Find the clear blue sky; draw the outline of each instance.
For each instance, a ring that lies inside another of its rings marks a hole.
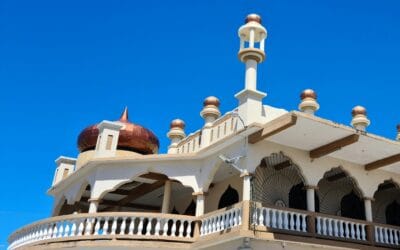
[[[0,236],[0,249],[5,248],[7,234],[19,227],[50,215],[53,199],[44,193],[50,187],[55,168],[54,160],[60,155],[77,156],[76,140],[79,133],[85,126],[106,119],[117,119],[125,106],[129,107],[131,120],[152,129],[161,140],[161,152],[165,152],[169,141],[165,135],[173,118],[180,117],[187,122],[187,133],[199,128],[203,122],[199,115],[204,97],[214,95],[221,99],[223,112],[233,109],[237,103],[233,95],[244,86],[244,65],[237,60],[238,45],[237,28],[241,25],[246,14],[253,12],[261,14],[269,35],[266,45],[268,59],[259,68],[259,89],[268,93],[265,103],[290,110],[297,109],[299,94],[304,88],[313,88],[317,91],[321,108],[317,115],[349,125],[351,108],[358,104],[366,105],[372,123],[368,131],[391,138],[395,137],[395,126],[400,120],[399,98],[400,88],[400,2],[396,0],[377,1],[355,0],[310,1],[267,0],[191,1],[53,1],[0,0],[0,118],[1,134],[0,159],[1,163]]]

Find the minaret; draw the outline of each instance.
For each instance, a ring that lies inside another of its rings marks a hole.
[[[265,60],[266,56],[264,50],[265,44],[265,40],[267,37],[267,31],[261,24],[261,16],[254,14],[249,14],[245,20],[245,24],[239,28],[238,32],[240,39],[240,49],[238,55],[239,59],[246,65],[245,78],[245,88],[234,96],[239,100],[239,114],[244,121],[246,125],[259,121],[263,115],[263,109],[262,100],[267,94],[257,90],[257,65]]]

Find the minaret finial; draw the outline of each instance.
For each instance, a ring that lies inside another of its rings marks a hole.
[[[126,106],[123,112],[120,117],[119,121],[123,122],[127,122],[129,120],[128,113],[128,107]]]

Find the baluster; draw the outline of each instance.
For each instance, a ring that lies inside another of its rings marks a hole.
[[[80,219],[78,230],[78,232],[77,236],[79,236],[83,234],[84,226],[84,219]]]
[[[208,221],[208,233],[206,234],[209,234],[213,232],[212,229],[212,223],[213,219],[211,218],[209,218]],[[230,220],[230,226],[232,224]],[[232,219],[231,217],[230,219]]]
[[[361,238],[364,242],[366,239],[366,225],[362,224],[361,225]]]
[[[58,225],[59,227],[58,222],[56,222],[55,227],[53,233],[53,237],[51,238],[57,238],[58,232]],[[34,233],[35,232],[31,233],[31,239],[35,238],[33,237],[34,235]]]
[[[322,229],[323,235],[328,235],[327,232],[327,221],[328,219],[327,218],[323,218],[322,221]]]
[[[394,233],[394,243],[395,245],[399,245],[398,230],[395,230]]]
[[[289,218],[288,220],[289,213],[286,211],[285,210],[282,214],[283,218],[283,225],[284,229],[287,229],[285,230],[289,229]]]
[[[192,228],[191,227],[192,221],[187,221],[186,236],[186,238],[191,238],[191,230]]]
[[[225,224],[224,222],[226,229],[230,228],[230,218],[229,214],[225,214]]]
[[[118,217],[111,217],[112,223],[111,229],[111,233],[109,234],[114,235],[116,234],[117,225]]]
[[[105,217],[105,219],[103,229],[102,235],[108,235],[109,221],[109,217]]]
[[[338,221],[339,225],[339,237],[342,237],[343,239],[344,235],[344,232],[343,221],[340,220]]]
[[[93,222],[92,224],[93,218],[87,218],[86,220],[86,224],[85,235],[91,235],[92,231]]]
[[[301,230],[301,215],[300,214],[296,214],[296,230],[300,232]]]
[[[184,229],[184,223],[185,221],[184,220],[180,220],[179,232],[179,236],[178,237],[182,238],[183,237]]]
[[[177,228],[176,224],[177,220],[175,219],[172,220],[173,222],[171,230],[171,236],[174,237],[176,236],[176,226]]]
[[[302,222],[302,232],[307,232],[307,223],[306,216],[307,216],[306,214],[302,214],[301,216]]]
[[[380,233],[380,235],[381,243],[385,243],[385,235],[384,228],[383,227],[379,227]]]
[[[333,236],[332,221],[334,220],[329,218],[327,220],[328,227],[327,225],[328,229],[328,234],[329,236]]]
[[[220,231],[221,230],[220,217],[218,214],[216,217],[216,231]]]
[[[48,230],[46,226],[47,225],[43,225],[44,229],[43,231],[43,235],[42,239],[47,239]]]
[[[143,223],[144,217],[140,217],[139,220],[138,231],[138,235],[143,235]]]
[[[355,224],[356,230],[356,236],[357,240],[361,240],[360,230],[359,226],[361,225],[358,223]]]
[[[144,235],[148,236],[151,235],[152,223],[153,218],[148,218],[148,223],[146,229],[146,234]]]
[[[213,233],[217,231],[217,217],[213,217],[212,220],[212,231]]]
[[[241,208],[239,209],[237,209],[238,219],[238,225],[241,225],[242,223],[242,212]]]
[[[161,220],[161,218],[154,218],[156,219],[155,232],[154,232],[156,236],[159,236],[160,234],[161,224],[160,226]]]
[[[270,213],[270,209],[266,208],[267,209],[261,208],[261,210],[263,215],[265,210],[265,223],[266,227],[270,227],[271,226]]]
[[[276,210],[278,214],[278,228],[281,229],[283,228],[283,215],[282,211]]]
[[[63,237],[66,238],[64,237],[68,237],[70,229],[70,225],[69,225],[68,221],[64,222],[66,223],[65,230],[64,228],[64,233]]]
[[[226,229],[225,220],[226,214],[222,214],[221,217],[220,225],[221,227],[221,231],[224,231]]]
[[[233,217],[233,223],[234,221],[233,227],[238,225],[239,223],[239,215],[238,210],[233,210],[231,213]]]
[[[167,236],[168,230],[168,219],[166,219],[164,220],[163,231],[163,236]]]
[[[390,244],[394,244],[393,229],[388,229],[389,233],[389,240]]]
[[[349,222],[345,221],[345,234],[346,238],[350,238],[350,235]]]
[[[295,215],[297,219],[298,216],[299,215],[293,212],[291,212],[290,215],[290,230],[294,231],[295,229]]]
[[[122,221],[119,234],[121,235],[125,235],[126,223],[126,221],[127,217],[122,217]]]
[[[317,234],[321,234],[322,233],[321,228],[321,217],[317,217]],[[298,221],[298,218],[297,219]]]
[[[264,210],[263,208],[259,208],[258,210],[257,208],[258,214],[258,223],[256,224],[263,226],[265,226],[264,221]]]
[[[131,217],[130,220],[129,229],[129,233],[127,234],[132,235],[133,235],[134,230],[135,218],[136,217]]]
[[[43,233],[43,229],[41,224],[39,227],[38,240],[41,240]]]
[[[204,220],[201,221],[200,231],[200,235],[204,235],[205,233],[205,225],[206,221]]]
[[[99,217],[95,220],[95,224],[94,235],[99,235],[100,226],[101,222],[101,217]]]
[[[76,223],[77,225],[77,220],[72,220],[72,226],[70,236],[71,237],[75,236],[75,235],[77,228]]]
[[[380,241],[379,234],[378,230],[380,229],[376,226],[374,227],[375,237],[375,241],[379,243]]]
[[[388,244],[389,244],[389,239],[388,230],[389,229],[385,228],[384,229],[385,243]]]
[[[277,225],[276,210],[272,209],[271,208],[272,216],[272,228],[276,228],[277,226]]]
[[[355,239],[355,235],[354,224],[350,222],[351,237],[353,239]]]
[[[336,237],[340,236],[339,235],[338,223],[340,223],[340,221],[335,219],[333,219],[333,235]]]

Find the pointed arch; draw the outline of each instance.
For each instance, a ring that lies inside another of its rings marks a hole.
[[[253,200],[259,201],[268,205],[273,205],[289,207],[290,205],[289,198],[290,190],[297,185],[305,185],[306,182],[301,170],[292,160],[281,152],[279,153],[274,153],[269,156],[262,159],[259,166],[256,169],[253,182]]]
[[[400,187],[398,183],[391,179],[389,179],[381,183],[374,194],[372,205],[373,221],[379,223],[400,226]]]
[[[365,219],[365,212],[363,198],[363,194],[356,181],[342,166],[332,168],[324,173],[323,178],[318,183],[318,188],[317,193],[320,199],[320,212],[323,213],[347,217],[357,219]]]
[[[239,194],[237,190],[231,187],[231,185],[229,185],[225,191],[221,196],[218,203],[218,209],[224,208],[232,205],[238,202],[239,202]]]

